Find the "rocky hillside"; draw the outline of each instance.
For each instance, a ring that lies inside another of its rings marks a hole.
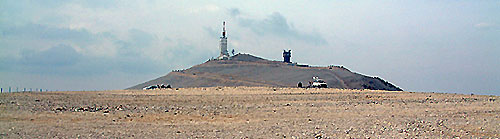
[[[300,65],[289,63],[285,63],[278,61],[272,61],[246,54],[239,54],[234,56],[229,60],[212,60],[185,70],[174,71],[166,75],[150,81],[128,88],[129,89],[141,89],[146,86],[157,84],[169,84],[173,87],[202,87],[225,86],[264,86],[287,87],[296,87],[299,81],[306,85],[311,81],[313,76],[318,76],[327,82],[329,88],[365,89],[399,91],[403,90],[394,85],[377,77],[371,77],[352,72],[345,68],[341,67],[310,67],[306,65]]]

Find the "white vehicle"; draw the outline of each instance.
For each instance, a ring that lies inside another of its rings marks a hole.
[[[321,88],[327,88],[327,83],[323,80],[321,79],[317,76],[313,77],[312,77],[314,81],[313,80],[312,85],[313,89],[314,87]]]

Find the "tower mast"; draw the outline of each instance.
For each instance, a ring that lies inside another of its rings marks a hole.
[[[223,29],[222,36],[225,37],[226,37],[226,32],[225,25],[225,21],[223,21]]]
[[[219,44],[220,50],[220,57],[219,55],[218,59],[227,59],[229,58],[229,54],[227,50],[227,38],[226,34],[225,21],[223,21],[223,26],[222,37],[220,37],[220,46]]]

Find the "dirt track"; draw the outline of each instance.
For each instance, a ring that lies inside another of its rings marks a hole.
[[[194,88],[174,90],[140,91],[61,92],[25,93],[0,93],[0,138],[51,138],[55,137],[70,138],[192,138],[325,138],[363,138],[368,137],[375,138],[386,137],[390,138],[417,137],[441,138],[464,137],[500,137],[500,97],[494,96],[427,93],[396,92],[326,89],[313,89],[241,87],[215,88]]]

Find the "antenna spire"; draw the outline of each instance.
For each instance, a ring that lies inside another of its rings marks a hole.
[[[222,32],[223,37],[226,37],[226,32],[225,25],[225,21],[223,21],[223,34]]]

